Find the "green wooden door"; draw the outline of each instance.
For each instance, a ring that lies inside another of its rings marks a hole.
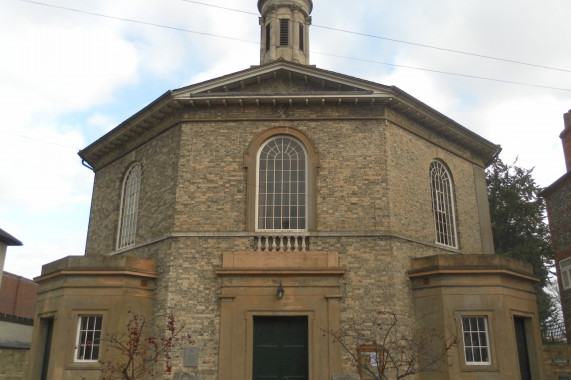
[[[308,380],[308,322],[307,317],[270,317],[260,316],[254,318],[253,378],[253,380]]]

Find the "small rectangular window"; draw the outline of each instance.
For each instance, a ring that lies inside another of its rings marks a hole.
[[[563,287],[564,290],[571,288],[571,258],[567,258],[565,259],[560,261],[559,263],[561,279],[562,279]]]
[[[267,52],[270,48],[271,44],[271,33],[270,35],[271,29],[271,25],[268,23],[266,26],[265,31],[266,37],[265,35],[266,41],[266,50]]]
[[[287,19],[280,19],[280,46],[288,46],[289,44],[289,20]]]
[[[466,365],[491,365],[491,361],[489,339],[488,326],[487,317],[479,316],[467,316],[462,318],[463,340],[464,345],[465,361]]]
[[[299,25],[299,49],[300,51],[304,51],[304,29],[303,25]]]
[[[97,362],[99,358],[102,328],[102,315],[80,315],[78,321],[78,328],[75,351],[75,361],[88,362]]]

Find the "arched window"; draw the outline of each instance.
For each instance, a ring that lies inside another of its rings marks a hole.
[[[256,230],[271,230],[275,231],[290,230],[307,230],[307,199],[308,195],[307,190],[308,174],[306,150],[300,141],[291,136],[285,135],[276,135],[265,141],[260,147],[257,158],[256,201]]]
[[[142,172],[141,164],[136,163],[128,170],[123,183],[120,217],[117,248],[119,249],[130,246],[135,244],[136,229],[140,187]]]
[[[435,160],[430,165],[431,192],[432,196],[432,206],[435,226],[436,242],[437,243],[452,247],[457,247],[457,240],[453,189],[451,177],[449,172],[443,163]]]

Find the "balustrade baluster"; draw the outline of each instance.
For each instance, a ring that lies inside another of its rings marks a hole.
[[[265,252],[273,251],[277,252],[279,251],[283,252],[300,251],[308,251],[309,247],[309,236],[298,236],[274,235],[276,236],[267,235],[265,236],[254,236],[254,243],[253,247],[254,251],[267,251]]]
[[[265,238],[265,249],[263,250],[268,251],[270,250],[269,237],[267,236],[263,237]]]

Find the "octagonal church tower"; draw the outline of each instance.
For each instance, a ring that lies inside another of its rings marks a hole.
[[[95,174],[85,256],[70,257],[45,265],[39,278],[37,313],[28,380],[100,380],[101,363],[120,360],[103,337],[125,330],[129,310],[144,316],[151,325],[163,326],[165,313],[172,313],[195,339],[195,345],[180,347],[173,359],[174,379],[229,380],[287,379],[306,380],[358,379],[364,372],[351,359],[352,355],[376,371],[389,349],[373,321],[377,316],[399,315],[399,333],[412,339],[410,350],[416,345],[414,332],[431,331],[433,350],[421,345],[406,365],[419,373],[410,379],[498,380],[524,378],[543,379],[533,275],[528,265],[494,255],[484,169],[500,148],[398,88],[309,66],[309,29],[313,4],[311,0],[259,0],[261,35],[261,64],[228,75],[169,91],[78,153]],[[328,334],[345,326],[363,329],[364,337],[342,346]],[[430,351],[442,355],[428,367],[419,367]],[[441,352],[454,339],[459,347]],[[156,378],[171,378],[158,367]]]

